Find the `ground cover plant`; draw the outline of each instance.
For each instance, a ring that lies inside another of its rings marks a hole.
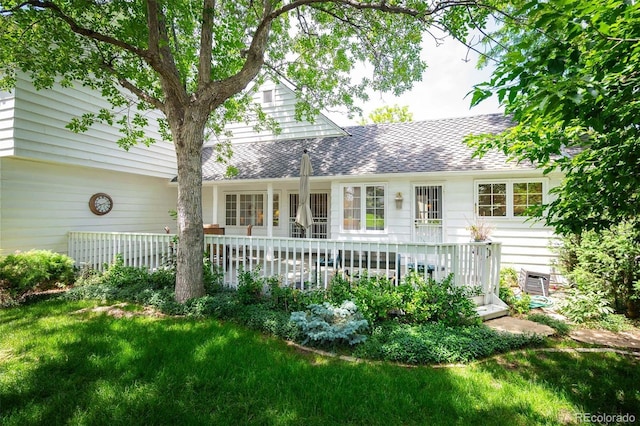
[[[286,425],[381,424],[470,424],[497,425],[574,424],[579,413],[630,413],[638,415],[640,370],[636,359],[613,353],[537,352],[531,350],[502,355],[462,366],[442,368],[422,367],[409,368],[385,363],[350,362],[298,350],[282,341],[231,323],[207,318],[144,315],[133,308],[130,316],[114,317],[102,302],[50,300],[0,311],[0,422],[4,425],[56,424],[274,424]]]
[[[92,274],[78,281],[78,285],[63,296],[68,300],[126,301],[151,306],[169,315],[213,318],[233,322],[270,335],[324,349],[366,358],[416,364],[466,362],[498,352],[539,344],[539,339],[534,336],[517,337],[492,330],[481,324],[470,296],[477,294],[477,289],[453,286],[452,275],[439,282],[421,277],[418,273],[409,274],[398,286],[384,277],[369,276],[365,271],[357,279],[335,275],[328,290],[303,290],[281,286],[278,278],[261,276],[259,269],[240,271],[238,289],[225,289],[220,283],[220,274],[209,273],[208,295],[177,304],[172,295],[172,269],[150,272],[144,269],[125,266],[118,260],[103,273]],[[343,309],[347,302],[353,310]]]

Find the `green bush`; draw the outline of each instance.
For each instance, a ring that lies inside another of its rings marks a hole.
[[[352,282],[350,288],[350,295],[346,300],[353,300],[362,314],[369,322],[374,323],[388,318],[391,313],[399,312],[402,308],[402,296],[395,285],[386,277],[369,276],[365,270],[360,277]],[[340,303],[346,301],[334,301]]]
[[[269,289],[268,296],[268,304],[274,309],[286,312],[299,311],[305,309],[308,305],[322,303],[327,299],[327,293],[323,290],[302,290],[290,287],[280,285],[280,280],[273,278],[267,279]]]
[[[594,282],[579,280],[574,287],[568,289],[565,297],[560,303],[559,311],[563,314],[570,320],[577,323],[582,323],[592,321],[597,321],[610,314],[614,311],[610,304],[610,300],[607,294],[606,290],[599,288],[598,284]]]
[[[396,286],[391,280],[385,277],[370,276],[365,273],[358,278],[350,282],[339,276],[333,278],[329,291],[329,300],[335,303],[340,303],[346,300],[353,300],[367,320],[372,324],[379,323],[393,317],[397,317],[400,321],[408,323],[421,323],[437,321],[450,325],[474,323],[479,321],[472,297],[480,293],[480,289],[476,287],[458,287],[454,285],[453,275],[450,275],[440,282],[430,279],[425,280],[423,276],[415,272],[411,272],[404,277],[400,285]]]
[[[591,231],[564,238],[563,243],[559,249],[559,265],[561,272],[571,281],[572,289],[569,293],[569,298],[573,304],[566,304],[566,312],[586,320],[594,319],[605,315],[612,309],[616,312],[625,314],[632,319],[640,316],[640,264],[638,260],[640,255],[640,221],[620,223],[610,229],[598,233]]]
[[[531,298],[527,293],[522,293],[516,296],[513,290],[513,288],[518,286],[518,274],[514,268],[509,267],[500,269],[499,288],[499,298],[508,305],[511,314],[527,314],[531,309],[530,305],[531,303]]]
[[[45,290],[57,287],[63,287],[73,283],[74,277],[73,260],[66,255],[44,250],[34,250],[26,252],[20,252],[8,255],[0,261],[0,290],[4,289],[13,298],[18,297],[28,292],[36,290]]]
[[[500,270],[499,277],[500,288],[509,288],[518,286],[518,272],[514,268],[510,267],[505,267]]]
[[[266,279],[259,275],[259,267],[251,271],[241,268],[238,274],[238,284],[237,291],[239,300],[242,304],[246,305],[258,303],[263,300],[264,292],[267,286]]]
[[[403,322],[418,324],[429,322],[437,322],[447,325],[466,325],[480,322],[472,297],[479,295],[481,291],[480,287],[455,286],[453,273],[449,275],[439,283],[431,279],[425,280],[420,274],[412,273],[407,276],[405,283],[398,288],[403,296],[403,304],[402,309],[406,314]]]
[[[271,309],[267,304],[261,303],[249,305],[239,305],[238,309],[229,315],[228,319],[234,322],[252,329],[288,340],[295,341],[300,340],[300,332],[298,327],[290,321],[290,314],[285,312]]]

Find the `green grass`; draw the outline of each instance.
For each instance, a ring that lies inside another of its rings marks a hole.
[[[117,319],[101,313],[73,313],[94,303],[49,301],[0,311],[0,423],[6,425],[53,424],[251,424],[290,425],[489,424],[517,425],[575,423],[576,412],[605,413],[636,412],[640,404],[638,360],[614,354],[594,354],[517,352],[461,367],[404,367],[381,363],[355,363],[303,353],[277,339],[267,337],[235,325],[212,320],[137,317]]]

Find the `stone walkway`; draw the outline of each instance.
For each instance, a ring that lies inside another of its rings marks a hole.
[[[624,348],[636,350],[640,350],[640,332],[622,332],[615,333],[607,330],[584,329],[578,329],[570,332],[569,337],[579,342],[617,348]],[[548,326],[524,319],[507,316],[484,322],[486,325],[496,330],[508,332],[515,334],[536,334],[546,336],[550,336],[555,334],[555,330]]]
[[[496,330],[517,334],[534,334],[548,336],[555,334],[555,330],[553,328],[546,325],[523,319],[509,316],[505,316],[487,321],[484,324]]]
[[[569,337],[577,341],[585,343],[594,344],[612,347],[640,350],[640,333],[621,332],[617,333],[604,330],[580,329],[578,330],[570,331]]]
[[[640,331],[630,332],[619,332],[617,333],[605,330],[589,329],[576,329],[569,332],[569,337],[579,342],[617,348],[623,348],[635,350],[640,350]],[[550,336],[555,334],[555,330],[549,326],[524,319],[506,316],[484,322],[488,326],[499,331],[509,332],[515,334],[535,334],[545,336]]]

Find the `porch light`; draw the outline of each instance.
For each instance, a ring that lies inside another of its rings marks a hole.
[[[402,209],[403,199],[402,193],[401,192],[397,192],[395,198],[396,208],[398,209]]]

